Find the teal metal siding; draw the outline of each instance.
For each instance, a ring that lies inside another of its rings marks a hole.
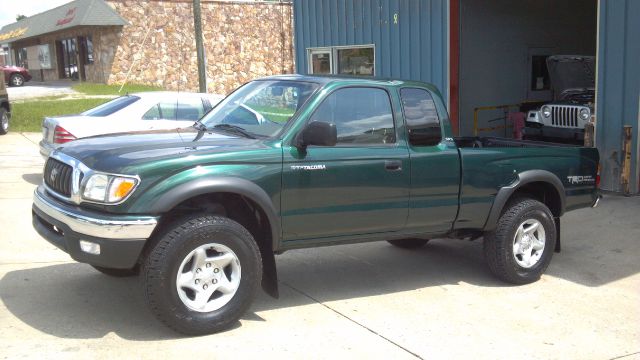
[[[638,127],[640,120],[640,42],[638,38],[640,31],[640,0],[600,0],[598,72],[596,142],[600,152],[602,167],[601,171],[602,179],[601,189],[619,191],[621,187],[619,182],[623,155],[622,150],[623,125],[629,125],[633,127],[632,167],[631,188],[633,192],[638,193]]]
[[[306,75],[308,67],[307,49],[321,47],[375,44],[375,72],[377,78],[394,78],[416,80],[432,83],[446,96],[448,83],[447,32],[448,0],[294,0],[296,71]]]

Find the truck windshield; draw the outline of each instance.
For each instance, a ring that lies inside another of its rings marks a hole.
[[[217,125],[226,124],[242,128],[246,132],[262,137],[271,137],[276,135],[297,112],[313,92],[318,88],[318,84],[309,82],[281,80],[258,80],[249,83],[240,88],[226,98],[199,121],[209,130]]]

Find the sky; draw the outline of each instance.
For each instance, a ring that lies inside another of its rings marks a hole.
[[[15,22],[15,19],[18,14],[29,16],[37,14],[72,1],[73,0],[0,0],[0,27]]]

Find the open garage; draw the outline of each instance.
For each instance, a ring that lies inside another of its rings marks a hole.
[[[601,189],[627,193],[638,193],[638,140],[640,75],[636,60],[640,57],[640,43],[632,39],[633,30],[640,27],[640,2],[628,0],[514,0],[392,0],[310,1],[294,1],[296,71],[305,74],[329,74],[419,80],[435,84],[447,100],[452,126],[458,135],[519,137],[530,132],[521,128],[532,124],[530,110],[541,116],[548,114],[546,121],[561,121],[544,127],[578,128],[581,133],[566,142],[582,143],[587,122],[594,125],[594,144],[601,151]],[[573,101],[578,97],[580,102],[571,109],[562,101]],[[546,134],[532,133],[536,140],[548,140]],[[556,104],[545,111],[541,106],[545,104]],[[560,85],[554,89],[554,77]],[[570,59],[556,55],[572,55]],[[585,90],[576,94],[576,87]]]

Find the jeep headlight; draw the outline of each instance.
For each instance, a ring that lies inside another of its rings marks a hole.
[[[110,204],[117,203],[126,198],[131,193],[138,183],[138,179],[131,177],[120,176],[99,173],[97,174],[92,174],[86,182],[84,188],[82,197],[87,200]]]
[[[544,106],[541,108],[541,112],[544,117],[547,118],[551,116],[551,108],[548,106]]]
[[[589,120],[591,113],[590,115],[590,110],[586,108],[582,108],[579,112],[579,117],[584,121],[585,121]]]

